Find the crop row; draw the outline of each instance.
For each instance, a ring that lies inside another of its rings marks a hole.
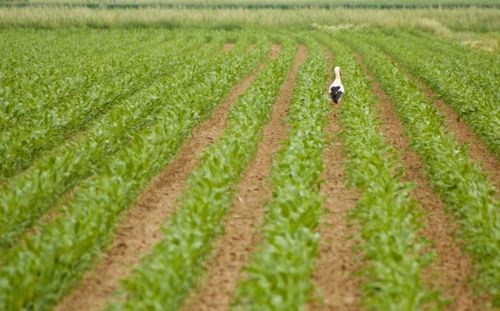
[[[95,66],[92,60],[83,63],[72,72],[68,72],[69,77],[64,80],[70,80],[77,84],[77,91],[68,93],[63,89],[59,89],[57,85],[48,85],[49,90],[45,90],[40,94],[33,94],[33,103],[29,104],[30,111],[24,111],[30,122],[17,122],[8,129],[2,130],[2,141],[0,145],[0,152],[3,156],[0,166],[0,180],[8,177],[25,168],[35,159],[46,150],[51,148],[62,142],[71,134],[87,128],[93,124],[97,118],[117,105],[122,105],[133,94],[140,90],[148,87],[156,81],[169,74],[179,65],[175,58],[175,54],[183,54],[200,46],[204,43],[203,36],[197,40],[187,41],[181,37],[176,40],[163,42],[140,52],[130,51],[110,53],[107,64]],[[23,103],[23,99],[10,97],[9,102],[15,104],[16,108]],[[87,87],[80,84],[78,80],[83,80]]]
[[[13,244],[20,233],[32,225],[44,211],[55,203],[63,194],[106,162],[108,157],[119,149],[129,140],[133,133],[154,122],[162,110],[169,109],[169,102],[165,105],[160,104],[167,97],[173,102],[180,100],[188,100],[187,95],[197,99],[203,92],[203,84],[192,88],[192,82],[205,79],[205,75],[218,67],[221,59],[236,54],[220,55],[217,49],[208,48],[203,51],[204,57],[200,57],[202,53],[191,53],[181,50],[176,54],[171,56],[170,63],[177,66],[177,72],[158,81],[131,97],[124,103],[116,106],[105,115],[86,133],[82,134],[76,139],[68,141],[60,147],[44,156],[26,171],[7,181],[0,189],[0,200],[2,207],[2,212],[0,216],[0,245],[5,246]],[[241,53],[245,46],[235,50]],[[192,95],[193,92],[200,92],[200,95]],[[194,57],[196,61],[188,61]],[[191,90],[182,92],[185,88]]]
[[[86,90],[92,85],[87,82],[96,82],[94,78],[99,78],[103,70],[116,69],[115,63],[121,59],[123,54],[130,56],[135,56],[134,50],[139,54],[147,55],[147,49],[137,50],[138,46],[146,41],[151,48],[174,38],[171,33],[160,35],[156,33],[145,34],[144,32],[114,31],[107,33],[97,32],[61,30],[52,32],[46,32],[23,30],[15,30],[2,33],[5,44],[2,48],[2,60],[0,64],[0,69],[2,73],[1,96],[2,103],[1,117],[3,129],[20,123],[35,124],[38,120],[31,120],[30,116],[36,113],[42,112],[59,104],[66,106],[65,100],[76,94]],[[113,72],[108,72],[110,78],[114,78]]]
[[[377,33],[369,33],[369,40],[394,57],[420,79],[426,82],[449,105],[457,112],[458,116],[464,120],[498,157],[500,157],[500,108],[498,104],[500,96],[500,58],[489,55],[484,55],[469,48],[459,47],[455,44],[446,43],[428,36],[420,37],[402,32],[392,32],[388,35]]]
[[[359,227],[357,237],[361,242],[359,249],[363,259],[361,273],[366,278],[363,287],[363,302],[366,308],[374,310],[419,310],[425,307],[437,307],[441,302],[439,294],[427,286],[422,279],[422,271],[429,265],[433,258],[433,253],[424,252],[425,242],[420,236],[422,209],[418,203],[411,198],[412,183],[401,181],[405,169],[400,162],[398,152],[387,143],[380,131],[376,101],[371,91],[370,85],[360,65],[356,63],[352,51],[334,39],[328,38],[329,46],[334,52],[334,59],[336,63],[343,66],[345,84],[349,86],[345,100],[340,108],[338,119],[342,126],[340,137],[347,160],[345,164],[349,183],[358,189],[361,195],[350,215]]]
[[[223,231],[222,220],[230,207],[234,196],[235,184],[255,153],[262,134],[261,130],[270,117],[273,105],[279,93],[280,88],[292,63],[295,49],[292,44],[288,42],[278,58],[267,65],[258,75],[254,82],[230,111],[229,124],[220,138],[202,154],[199,165],[189,177],[186,188],[182,196],[176,213],[164,230],[162,241],[156,245],[152,252],[135,270],[132,276],[125,280],[122,292],[124,303],[118,303],[111,306],[111,310],[175,310],[182,302],[191,287],[195,284],[203,270],[203,261],[211,251],[214,238]]]
[[[287,121],[289,125],[289,136],[273,162],[271,174],[272,199],[267,203],[265,223],[262,229],[262,240],[250,262],[245,269],[246,277],[238,286],[236,296],[236,309],[253,310],[298,310],[303,307],[312,291],[311,277],[318,246],[318,236],[315,231],[321,214],[323,199],[319,192],[320,176],[323,170],[321,155],[325,145],[324,129],[330,109],[328,102],[324,95],[324,88],[327,77],[327,61],[321,46],[312,40],[306,40],[309,51],[308,58],[299,70]]]
[[[500,205],[495,196],[495,190],[489,181],[485,173],[480,170],[479,166],[471,161],[464,147],[459,144],[453,136],[449,134],[443,124],[443,117],[432,105],[431,101],[427,99],[420,87],[377,49],[363,43],[366,39],[351,34],[349,43],[357,50],[362,53],[368,66],[394,104],[397,112],[405,125],[406,131],[411,140],[412,146],[419,155],[424,165],[426,174],[435,189],[439,192],[449,211],[451,211],[460,225],[460,236],[464,241],[465,250],[472,256],[477,273],[476,285],[491,295],[495,304],[500,304],[500,270],[498,260],[500,256],[500,218],[498,213]]]
[[[156,114],[154,124],[138,132],[129,134],[131,139],[123,148],[109,158],[97,169],[91,177],[86,179],[75,190],[73,199],[62,207],[61,215],[41,228],[38,234],[29,235],[23,242],[4,252],[0,272],[0,310],[43,310],[50,309],[80,278],[109,242],[119,217],[133,201],[149,180],[163,168],[173,157],[180,146],[189,136],[193,128],[209,115],[215,107],[242,75],[249,72],[265,54],[266,46],[261,43],[250,54],[236,53],[231,57],[225,56],[212,60],[219,64],[191,81],[189,87],[173,88],[169,84],[158,87],[158,91],[153,95],[147,93],[142,102],[152,100],[154,105],[164,107]],[[185,71],[182,75],[191,76],[192,71]],[[123,124],[118,126],[117,130],[122,128]]]

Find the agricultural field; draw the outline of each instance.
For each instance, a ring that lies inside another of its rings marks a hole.
[[[500,54],[498,49],[500,10],[478,9],[391,11],[361,23],[370,11],[303,9],[271,10],[221,9],[160,9],[114,10],[62,7],[0,8],[0,310],[458,310],[495,310],[500,307]],[[341,104],[333,104],[328,94],[335,66],[341,66],[345,93]],[[328,23],[328,18],[347,11],[342,21]]]

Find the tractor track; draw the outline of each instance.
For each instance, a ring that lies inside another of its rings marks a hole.
[[[361,56],[357,54],[357,60],[362,66],[366,75],[371,81],[373,92],[379,100],[379,115],[382,122],[380,129],[387,141],[399,151],[405,170],[404,181],[411,181],[415,183],[415,187],[412,192],[412,196],[421,204],[426,213],[422,220],[424,225],[420,234],[432,241],[429,249],[436,252],[437,258],[426,270],[423,276],[424,280],[434,288],[442,289],[446,297],[454,299],[446,308],[446,310],[475,310],[480,298],[473,295],[473,290],[468,280],[473,276],[472,264],[468,255],[461,251],[460,245],[453,237],[458,228],[451,216],[444,211],[444,205],[437,193],[433,191],[430,184],[426,178],[423,169],[423,165],[416,152],[410,149],[410,140],[405,133],[405,129],[398,117],[393,104],[382,89],[380,83],[376,81],[369,71]]]
[[[154,245],[162,239],[161,226],[175,211],[177,200],[186,186],[187,177],[197,165],[199,159],[198,155],[204,150],[208,144],[212,143],[221,135],[225,128],[227,116],[231,107],[251,84],[265,64],[259,64],[258,68],[239,82],[213,113],[211,117],[195,128],[190,139],[184,144],[172,162],[157,176],[150,183],[140,196],[135,205],[131,207],[118,226],[113,242],[92,271],[87,273],[78,287],[62,300],[55,310],[61,311],[92,310],[101,310],[105,305],[107,300],[118,287],[119,281],[129,275],[134,265],[138,263],[144,255],[148,253]]]
[[[293,66],[281,88],[279,96],[273,107],[272,115],[269,122],[263,129],[263,137],[257,148],[256,154],[250,165],[243,174],[242,178],[236,189],[236,199],[224,220],[224,227],[225,233],[216,240],[212,257],[207,262],[206,267],[207,275],[202,281],[199,288],[188,298],[182,310],[195,310],[199,311],[214,310],[229,310],[232,295],[241,276],[242,268],[248,261],[256,245],[260,239],[259,230],[264,220],[265,211],[264,206],[271,197],[271,189],[267,178],[270,172],[273,155],[279,150],[281,143],[287,136],[287,128],[283,121],[288,111],[288,107],[291,101],[297,73],[299,67],[305,60],[307,56],[307,49],[300,45]],[[279,52],[276,46],[271,49],[276,56]]]

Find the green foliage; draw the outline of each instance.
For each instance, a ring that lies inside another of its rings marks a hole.
[[[366,38],[376,44],[386,52],[393,56],[419,78],[426,82],[449,105],[454,109],[457,113],[483,140],[494,154],[500,159],[500,57],[483,52],[460,46],[456,43],[444,41],[430,35],[414,31],[415,35],[411,35],[403,31],[390,31],[387,35],[379,32],[375,33],[370,32]]]
[[[109,157],[131,139],[132,134],[153,123],[162,112],[170,106],[161,104],[166,97],[172,102],[199,98],[205,95],[204,91],[206,74],[216,69],[223,58],[242,52],[246,46],[241,46],[228,55],[219,55],[220,44],[216,44],[196,53],[188,51],[194,46],[200,46],[204,43],[198,39],[193,40],[193,45],[185,44],[187,49],[172,49],[172,53],[165,53],[168,60],[164,66],[158,66],[158,70],[168,72],[176,66],[176,73],[169,75],[150,85],[124,102],[116,105],[84,134],[73,140],[69,140],[63,145],[43,157],[23,173],[8,180],[0,189],[0,202],[3,210],[0,216],[0,246],[6,247],[16,242],[17,237],[33,224],[44,211],[51,206],[66,192],[83,179],[89,176],[107,161]],[[192,87],[193,83],[200,81],[199,85]],[[177,45],[186,43],[178,40]],[[218,41],[222,41],[224,37],[220,37]],[[139,62],[138,67],[144,68]]]
[[[203,261],[211,251],[214,238],[223,231],[222,220],[234,197],[234,187],[244,169],[248,164],[256,151],[263,125],[269,120],[273,105],[293,60],[294,49],[288,43],[279,57],[267,65],[258,75],[254,83],[239,99],[237,103],[230,111],[230,124],[218,141],[210,146],[200,159],[200,164],[190,176],[186,190],[180,200],[180,204],[175,215],[168,226],[164,227],[164,238],[135,270],[132,276],[123,281],[123,299],[108,308],[114,310],[176,310],[184,299],[188,291],[196,282],[203,270]]]
[[[272,198],[266,205],[267,214],[263,231],[263,238],[257,253],[253,255],[250,264],[246,267],[247,279],[239,285],[237,290],[236,309],[241,310],[297,310],[302,309],[313,288],[310,280],[318,245],[318,234],[314,232],[318,224],[323,200],[319,193],[320,177],[323,169],[320,157],[325,145],[324,128],[330,111],[328,102],[323,95],[327,69],[325,56],[321,47],[317,43],[303,39],[308,42],[309,54],[308,58],[299,71],[288,118],[290,128],[289,137],[274,161],[271,174],[272,190]]]
[[[335,63],[342,66],[344,74],[343,79],[347,92],[338,117],[343,129],[340,137],[347,157],[346,164],[349,182],[361,191],[361,197],[356,204],[356,208],[350,215],[360,228],[358,237],[361,241],[359,251],[362,255],[363,263],[361,272],[366,278],[363,288],[363,301],[366,308],[373,310],[408,310],[437,309],[441,306],[442,301],[438,293],[428,288],[422,278],[422,271],[429,265],[434,255],[423,250],[427,243],[417,234],[422,226],[422,208],[409,196],[413,184],[400,180],[404,172],[396,151],[388,145],[380,133],[375,101],[368,81],[362,69],[355,61],[351,51],[334,39],[325,39],[334,53]]]
[[[191,75],[191,82],[196,83],[188,89],[170,89],[170,85],[159,86],[160,92],[152,98],[154,104],[166,108],[159,111],[152,126],[131,134],[131,138],[128,144],[111,157],[75,190],[75,198],[63,207],[63,214],[52,222],[43,227],[40,233],[28,236],[24,242],[15,246],[2,254],[2,265],[0,269],[0,310],[46,310],[52,308],[59,298],[72,287],[108,243],[120,215],[133,201],[150,179],[162,169],[172,158],[181,145],[189,136],[193,128],[209,115],[217,104],[229,91],[242,75],[250,71],[264,55],[265,49],[260,45],[249,54],[235,53],[231,56],[225,55],[213,61],[218,64],[200,76]],[[185,74],[189,75],[194,73],[188,70]]]
[[[0,151],[2,158],[0,165],[0,182],[29,166],[31,162],[46,151],[56,146],[76,132],[88,129],[97,119],[115,106],[120,105],[135,93],[149,86],[178,64],[172,62],[173,54],[164,51],[173,51],[185,38],[169,38],[168,34],[163,36],[153,32],[148,34],[131,32],[127,38],[125,31],[113,31],[109,34],[93,35],[77,32],[60,32],[52,44],[58,47],[53,51],[39,51],[49,45],[46,41],[33,40],[33,33],[28,32],[25,39],[7,38],[7,42],[20,41],[4,51],[7,59],[2,61],[3,80],[0,90],[0,126],[1,130]],[[137,49],[144,43],[141,39],[151,44],[151,50]],[[100,45],[93,43],[90,39],[97,41],[104,40]],[[197,42],[190,42],[191,46]],[[69,39],[62,36],[67,35]]]
[[[421,89],[384,55],[377,49],[361,42],[366,42],[365,38],[351,34],[349,42],[362,53],[369,67],[395,105],[396,109],[404,124],[413,147],[420,156],[424,164],[426,173],[434,188],[439,192],[449,211],[451,211],[460,225],[460,236],[464,243],[464,248],[472,256],[477,274],[475,282],[479,290],[489,293],[492,297],[494,305],[500,305],[500,268],[498,258],[500,258],[500,219],[499,215],[500,205],[495,196],[496,191],[478,165],[470,160],[464,147],[459,144],[453,136],[449,134],[443,124],[443,117],[432,105],[431,101],[426,97]]]

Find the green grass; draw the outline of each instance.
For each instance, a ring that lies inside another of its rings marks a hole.
[[[399,10],[359,9],[295,9],[291,10],[273,9],[183,9],[175,8],[169,9],[153,8],[131,9],[98,9],[54,7],[29,7],[27,8],[0,8],[0,28],[22,27],[43,28],[73,27],[106,28],[123,27],[127,28],[148,27],[158,27],[167,28],[192,26],[190,27],[234,29],[252,27],[288,27],[311,28],[313,24],[319,25],[334,26],[349,24],[361,26],[415,27],[431,32],[437,29],[443,32],[466,31],[500,31],[500,9],[455,9],[451,10],[431,9]]]

